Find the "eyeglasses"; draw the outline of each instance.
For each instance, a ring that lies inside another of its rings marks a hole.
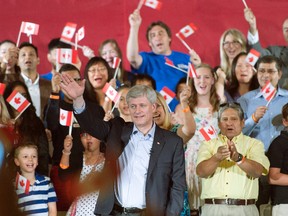
[[[101,67],[96,69],[90,70],[87,71],[94,74],[97,72],[101,72],[101,73],[108,70],[107,69],[106,67]]]
[[[74,78],[73,77],[74,81],[78,82],[82,80],[81,78]]]
[[[269,69],[268,70],[262,69],[258,69],[258,73],[261,74],[265,74],[266,72],[270,75],[275,74],[273,73],[279,72],[277,70]]]
[[[240,44],[240,42],[238,41],[229,42],[227,41],[228,42],[223,42],[223,47],[226,48],[230,47],[230,45],[235,46],[239,46]]]

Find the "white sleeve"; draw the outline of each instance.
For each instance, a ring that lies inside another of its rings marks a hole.
[[[251,45],[255,44],[259,41],[259,37],[258,30],[254,36],[249,30],[247,36],[248,42],[248,44]]]

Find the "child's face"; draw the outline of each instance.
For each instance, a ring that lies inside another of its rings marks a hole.
[[[120,96],[121,94],[120,99],[118,105],[119,112],[123,115],[130,115],[129,109],[128,105],[126,101],[126,96],[129,90],[130,89],[126,88],[122,90],[121,89]]]
[[[38,154],[36,149],[32,148],[24,147],[26,148],[21,149],[17,158],[14,159],[16,165],[20,167],[21,172],[30,173],[34,173],[35,170],[38,164]]]

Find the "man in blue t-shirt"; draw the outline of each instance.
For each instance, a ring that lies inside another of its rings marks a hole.
[[[142,20],[140,15],[140,11],[137,9],[129,16],[130,30],[127,46],[127,58],[131,65],[133,73],[143,74],[147,74],[154,78],[156,82],[157,91],[159,91],[165,86],[175,92],[178,81],[182,78],[187,76],[188,64],[190,60],[195,65],[201,64],[201,59],[194,50],[189,51],[190,56],[186,54],[180,52],[172,51],[170,47],[171,43],[172,34],[170,28],[166,24],[161,21],[151,23],[146,32],[146,38],[152,51],[150,52],[139,52],[138,35],[139,30]],[[168,61],[172,61],[174,65],[181,70],[176,69],[165,64]],[[173,105],[169,104],[172,111],[173,111],[176,105],[174,103]]]

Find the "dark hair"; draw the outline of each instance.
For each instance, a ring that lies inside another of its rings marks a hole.
[[[239,58],[243,56],[247,56],[247,53],[245,52],[241,52],[233,59],[231,67],[231,83],[226,87],[228,92],[231,96],[232,98],[236,98],[235,97],[238,93],[239,84],[238,80],[236,76],[236,69],[237,63]],[[254,74],[251,79],[251,82],[249,86],[249,91],[256,89],[259,87],[259,83],[256,74]]]
[[[172,36],[172,34],[170,28],[169,29],[168,25],[161,21],[155,21],[157,22],[153,22],[147,27],[146,34],[146,38],[148,42],[149,40],[149,33],[153,27],[158,26],[162,27],[163,28],[164,28],[167,33],[169,38],[173,37]]]
[[[288,103],[286,103],[282,108],[282,118],[286,119],[287,121],[288,113]]]
[[[262,63],[274,63],[274,62],[276,63],[276,67],[279,73],[282,69],[282,63],[280,59],[276,57],[271,55],[266,55],[268,56],[264,56],[259,59],[257,63],[257,70],[259,69],[259,65]]]
[[[134,76],[132,82],[132,86],[135,86],[137,81],[146,81],[150,82],[154,90],[156,90],[156,82],[154,78],[147,74],[138,74]]]
[[[60,48],[69,48],[73,47],[69,44],[65,43],[61,41],[60,42],[60,38],[55,38],[51,40],[48,45],[48,50],[50,53],[53,49]]]
[[[178,82],[176,86],[176,91],[175,92],[177,96],[177,92],[178,94],[180,84],[186,84],[187,77],[186,79],[186,77],[182,77],[184,78],[181,78]]]
[[[28,42],[24,42],[20,44],[19,49],[20,50],[24,47],[30,47],[34,49],[36,53],[37,58],[38,56],[38,48],[34,45]]]
[[[67,71],[74,71],[74,70],[78,72],[79,74],[80,75],[81,75],[80,72],[80,70],[75,66],[71,64],[63,64],[60,69],[59,72],[60,73]]]
[[[86,65],[84,71],[84,77],[86,80],[85,85],[84,98],[89,100],[93,102],[95,102],[99,104],[99,100],[89,80],[88,73],[88,71],[92,66],[97,64],[100,63],[105,64],[103,65],[107,68],[108,74],[108,78],[107,82],[108,82],[113,78],[113,74],[107,62],[101,57],[96,56],[92,58],[91,58]]]
[[[4,40],[0,42],[0,46],[5,43],[10,43],[16,46],[16,43],[11,40],[7,39],[5,40]]]

